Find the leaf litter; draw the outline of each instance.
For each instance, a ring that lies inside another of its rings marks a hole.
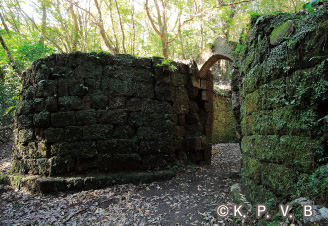
[[[150,184],[134,184],[117,185],[103,189],[83,191],[72,193],[60,193],[56,195],[35,196],[8,186],[0,185],[0,225],[111,225],[115,226],[126,225],[214,225],[234,225],[232,217],[218,218],[214,209],[220,204],[233,203],[233,199],[229,192],[232,184],[239,182],[240,160],[241,160],[239,144],[219,144],[213,146],[212,166],[203,167],[187,166],[174,178],[168,181],[154,182]]]

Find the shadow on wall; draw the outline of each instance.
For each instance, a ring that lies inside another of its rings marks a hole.
[[[213,103],[214,112],[213,127],[213,133],[212,142],[213,144],[222,143],[238,143],[239,141],[236,135],[236,130],[237,122],[234,116],[232,108],[231,97],[231,92],[225,92],[227,93],[219,92],[214,92]]]

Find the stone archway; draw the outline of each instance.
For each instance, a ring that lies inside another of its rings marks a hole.
[[[198,55],[195,60],[198,68],[199,69],[198,76],[200,78],[206,78],[208,75],[210,68],[218,61],[222,59],[222,60],[226,60],[232,62],[234,61],[235,55],[235,49],[236,43],[228,41],[224,38],[222,37],[218,37],[211,46],[209,46],[203,49]]]
[[[222,37],[218,37],[212,45],[208,46],[201,51],[196,58],[195,61],[199,70],[196,76],[200,79],[208,79],[213,80],[212,84],[213,94],[213,124],[212,143],[214,144],[222,142],[235,142],[239,139],[236,133],[237,126],[236,115],[234,114],[231,101],[234,99],[231,91],[231,75],[229,71],[230,76],[228,75],[228,65],[232,66],[231,64],[227,64],[226,72],[222,71],[220,65],[221,60],[229,62],[234,62],[236,43],[231,42]],[[221,74],[223,73],[227,73],[226,75]]]

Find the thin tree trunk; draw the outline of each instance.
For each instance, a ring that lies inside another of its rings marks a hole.
[[[187,59],[186,58],[184,50],[183,39],[180,31],[179,37],[180,39],[181,51],[183,59]],[[179,26],[181,26],[180,16],[179,19]]]
[[[109,3],[110,5],[109,6],[110,14],[111,22],[113,30],[115,42],[116,49],[119,49],[119,41],[117,35],[117,33],[113,17],[113,11],[112,0],[110,0]]]
[[[79,30],[77,18],[73,8],[73,5],[70,1],[70,11],[73,21],[73,35],[72,50],[73,52],[77,51],[77,47],[78,39]]]
[[[146,0],[145,6],[147,15],[149,20],[150,21],[153,28],[157,34],[158,34],[161,39],[162,48],[163,56],[167,58],[168,57],[168,53],[169,43],[167,42],[166,31],[166,26],[162,24],[161,17],[159,7],[157,1],[158,0],[154,0],[157,12],[157,18],[160,31],[157,29],[151,16],[149,11],[148,4],[148,0]],[[173,41],[175,39],[174,37]],[[165,20],[164,21],[165,23]],[[178,36],[178,33],[177,34]]]
[[[11,65],[15,72],[18,77],[21,78],[21,72],[17,65],[16,64],[6,44],[1,34],[0,36],[0,41],[3,48],[9,60]]]
[[[10,13],[8,13],[10,16],[12,20],[12,23],[11,24],[16,32],[20,35],[20,31],[15,19],[13,16],[14,15],[15,15],[11,9],[9,8]]]
[[[98,3],[98,0],[94,0],[98,13],[99,20],[98,24],[99,30],[100,28],[100,33],[107,48],[113,53],[119,53],[119,50],[111,45],[110,40],[109,40],[104,27],[102,16],[101,9]]]
[[[11,129],[13,128],[10,126],[6,126],[1,128],[0,127],[0,131]]]
[[[116,8],[117,9],[120,23],[120,25],[122,33],[122,39],[123,37],[122,44],[124,53],[128,53],[127,52],[125,48],[125,38],[124,27],[122,21],[121,16],[118,5],[117,0],[115,0]]]
[[[203,32],[204,34],[203,27],[203,23],[201,20],[201,50],[203,50],[204,46],[204,37]]]
[[[42,9],[43,13],[42,20],[41,37],[40,42],[43,46],[44,43],[46,30],[46,23],[47,15],[45,0],[43,0],[42,3]]]
[[[4,72],[3,74],[1,70],[0,72],[0,85],[3,85],[5,82],[5,77]],[[1,129],[0,128],[0,130],[1,130]]]
[[[291,0],[294,8],[294,12],[296,13],[297,11],[297,7],[295,2],[293,1],[295,0]]]
[[[135,26],[134,15],[135,11],[134,6],[134,0],[132,0],[131,3],[131,9],[132,9],[131,13],[132,29],[131,44],[131,52],[134,56],[135,50]]]
[[[162,37],[166,40],[164,41],[162,38],[161,40],[163,52],[163,56],[166,58],[168,58],[168,45],[166,39],[166,29],[165,22],[165,18],[163,15],[163,22],[162,19],[159,7],[157,0],[154,0],[157,12],[157,19],[158,23],[161,33]]]
[[[39,31],[40,33],[40,31],[34,20],[28,16],[20,6],[18,1],[16,1],[18,5],[19,9],[18,7],[19,10],[18,10],[22,15],[24,18],[30,20],[33,25],[33,27],[37,29],[37,31]],[[54,42],[49,36],[45,35],[45,39],[46,38],[55,45],[58,50],[62,53],[63,53],[62,49],[57,45],[58,44]]]
[[[7,25],[6,24],[5,20],[1,12],[0,11],[0,15],[1,21],[5,29],[9,36],[11,36],[10,31]]]

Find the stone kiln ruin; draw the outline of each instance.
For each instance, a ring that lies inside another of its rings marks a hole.
[[[17,109],[15,127],[15,144],[11,180],[13,184],[26,186],[33,192],[50,192],[67,189],[77,189],[95,187],[103,187],[116,183],[148,181],[169,178],[174,175],[172,167],[185,163],[210,164],[213,112],[213,83],[212,78],[198,79],[196,64],[173,63],[178,69],[174,71],[167,66],[160,66],[162,58],[138,58],[128,55],[112,55],[101,53],[77,53],[54,55],[33,63],[32,68],[23,73],[23,87],[20,97],[20,103]]]

